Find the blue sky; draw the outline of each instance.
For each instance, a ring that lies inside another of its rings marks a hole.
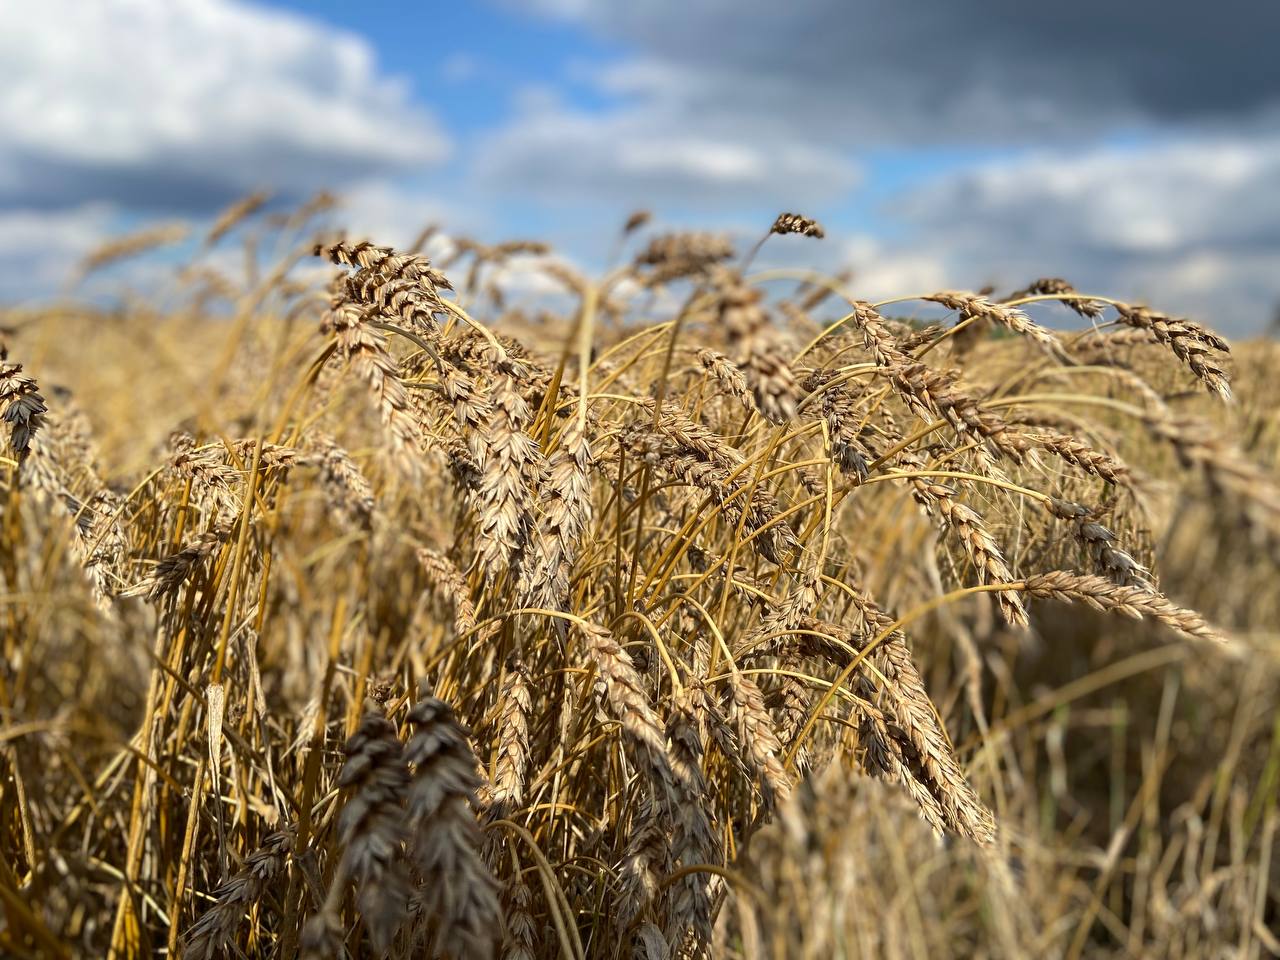
[[[1002,0],[927,0],[908,6],[885,0],[649,0],[642,4],[541,0],[418,4],[201,0],[117,0],[110,4],[0,0],[0,57],[15,78],[0,96],[0,300],[31,300],[59,288],[59,271],[107,233],[161,218],[210,219],[230,198],[262,186],[287,199],[327,186],[347,198],[344,222],[385,242],[404,242],[429,220],[485,240],[537,236],[583,268],[599,267],[622,218],[643,205],[661,226],[723,229],[750,238],[784,208],[818,217],[829,229],[822,245],[778,245],[768,256],[855,272],[855,290],[867,296],[994,283],[1007,289],[1044,275],[1064,275],[1080,287],[1185,312],[1236,334],[1263,329],[1280,299],[1280,81],[1270,40],[1280,31],[1280,6],[1233,0],[1216,3],[1081,0],[1067,8]]]
[[[571,83],[574,65],[607,62],[625,52],[625,45],[596,38],[578,25],[520,13],[518,9],[485,3],[345,3],[325,2],[279,2],[271,5],[368,37],[375,46],[381,63],[388,72],[404,76],[411,82],[415,98],[432,105],[452,132],[467,134],[495,126],[511,116],[513,92],[531,83],[558,86],[581,107],[593,106],[591,92]]]

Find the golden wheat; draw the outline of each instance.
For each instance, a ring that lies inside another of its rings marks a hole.
[[[563,267],[541,243],[453,241],[448,261],[324,236],[307,245],[335,272],[326,295],[281,265],[222,288],[239,299],[235,321],[204,313],[198,284],[189,305],[112,327],[87,308],[53,316],[14,313],[0,375],[0,611],[5,663],[0,675],[0,950],[20,956],[591,956],[1256,955],[1276,947],[1277,709],[1277,430],[1268,355],[1242,375],[1224,340],[1197,324],[1041,279],[1009,297],[938,290],[877,304],[844,295],[852,280],[797,273],[790,297],[770,295],[787,271],[752,274],[725,236],[646,233],[648,214],[634,214],[621,235],[638,250],[598,281]],[[498,306],[501,270],[513,256],[533,259],[569,294],[542,304]],[[1097,326],[1079,335],[1048,328],[1034,311],[1060,301]],[[332,202],[254,220],[255,236],[300,229]],[[226,210],[196,258],[266,205],[258,194]],[[765,235],[824,236],[815,220],[783,213]],[[909,300],[949,311],[949,320],[920,325],[895,314]],[[93,266],[145,249],[138,239],[90,260]]]

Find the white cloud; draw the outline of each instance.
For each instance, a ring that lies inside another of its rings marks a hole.
[[[442,159],[450,145],[429,114],[411,101],[405,86],[380,74],[370,45],[365,40],[297,16],[227,0],[115,0],[109,3],[82,3],[75,0],[0,0],[0,61],[6,66],[6,81],[0,88],[0,199],[22,197],[28,203],[67,205],[86,200],[210,209],[235,194],[262,185],[299,192],[392,171],[420,168]]]
[[[18,266],[0,269],[0,304],[20,303],[35,295],[45,295],[65,282],[73,266],[100,243],[111,222],[111,211],[103,205],[88,205],[62,211],[28,210],[0,211],[0,264]]]
[[[700,4],[663,0],[630,5],[537,0],[545,15],[578,23],[630,51],[621,61],[570,71],[568,82],[585,87],[601,106],[575,113],[545,93],[494,140],[480,168],[491,182],[565,203],[577,198],[612,215],[623,205],[754,214],[760,207],[795,208],[824,219],[854,188],[858,163],[873,150],[900,150],[910,163],[913,185],[884,209],[893,239],[855,238],[844,252],[858,271],[860,296],[937,286],[1019,285],[1038,276],[1064,274],[1081,286],[1192,312],[1236,330],[1256,329],[1280,293],[1267,262],[1280,253],[1280,73],[1269,67],[1280,6],[1233,0],[1209,7],[1184,0],[1079,0],[1074,5],[1010,4],[1004,0],[904,5],[885,0],[712,0]],[[949,146],[1041,152],[924,181],[931,149]],[[830,264],[839,239],[838,218],[827,248],[804,253]],[[1099,146],[1121,136],[1139,145],[1126,148]]]
[[[377,243],[402,248],[414,242],[424,229],[433,224],[453,231],[459,229],[483,229],[484,225],[475,223],[475,215],[458,207],[436,195],[424,193],[397,183],[382,180],[368,182],[343,192],[340,199],[341,206],[334,218],[335,225],[345,230],[354,238],[370,239]]]
[[[543,91],[526,91],[520,116],[484,143],[477,158],[477,175],[487,188],[535,196],[543,203],[587,206],[613,217],[641,205],[719,210],[752,207],[807,207],[838,202],[859,182],[858,166],[848,155],[798,139],[779,136],[772,123],[743,124],[735,117],[729,124],[711,117],[697,122],[670,112],[660,101],[598,114],[571,109]]]
[[[912,226],[916,249],[946,264],[946,282],[974,286],[990,280],[1008,288],[1045,275],[1064,275],[1078,287],[1124,299],[1147,300],[1157,307],[1193,314],[1232,333],[1261,327],[1280,297],[1280,132],[1259,129],[1250,134],[1220,135],[1136,146],[1026,156],[951,175],[912,191],[898,202],[894,211]]]
[[[1226,244],[1246,240],[1275,240],[1280,233],[1280,132],[1259,131],[1251,135],[1201,137],[1140,146],[1033,155],[997,163],[945,179],[921,190],[905,206],[903,213],[912,221],[941,226],[958,216],[994,222],[1019,242],[1046,242],[1066,236],[1096,249],[1122,254],[1151,255],[1206,243]]]
[[[892,248],[872,236],[863,234],[854,237],[845,243],[837,255],[842,264],[854,272],[848,287],[858,298],[872,301],[942,288],[947,285],[949,268],[943,253],[935,249]]]
[[[380,70],[368,41],[312,20],[232,0],[117,0],[113,3],[0,1],[0,56],[9,78],[0,91],[0,221],[8,242],[0,299],[49,282],[50,261],[77,258],[122,214],[168,206],[200,217],[251,187],[336,187],[349,201],[334,221],[379,241],[405,245],[428,220],[490,240],[517,223],[598,267],[621,219],[640,206],[682,226],[729,227],[752,243],[776,212],[791,208],[827,221],[831,238],[818,245],[770,243],[759,260],[855,267],[854,290],[868,298],[940,286],[1020,285],[1039,275],[1064,275],[1083,288],[1195,314],[1230,330],[1257,328],[1280,296],[1273,265],[1280,260],[1280,76],[1261,55],[1280,26],[1280,7],[1225,0],[1210,8],[1181,2],[1082,0],[1070,9],[992,0],[909,8],[883,0],[721,0],[621,5],[541,0],[544,12],[581,23],[629,50],[606,64],[569,64],[554,85],[514,91],[514,114],[500,128],[466,136],[464,157],[434,198],[412,174],[440,161],[451,146],[428,112]],[[885,208],[893,237],[841,236],[839,212],[861,181],[863,158],[883,148],[905,151],[912,184]],[[928,150],[963,141],[990,153],[1013,146],[1025,153],[925,181]],[[463,46],[434,67],[447,82],[468,83],[478,64]],[[1133,145],[1099,147],[1101,137],[1125,134]]]

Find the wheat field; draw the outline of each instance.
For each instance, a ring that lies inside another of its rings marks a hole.
[[[429,230],[401,251],[332,231],[327,196],[283,213],[255,195],[228,209],[206,237],[172,223],[104,246],[79,266],[85,278],[181,240],[190,262],[161,264],[167,279],[107,307],[82,297],[0,315],[0,628],[0,954],[16,957],[1113,957],[1280,957],[1280,632],[1279,348],[1265,340],[1233,347],[1205,326],[1045,277],[1017,291],[914,291],[878,304],[858,298],[859,279],[756,266],[758,250],[823,242],[817,222],[785,213],[754,247],[716,234],[659,232],[639,213],[622,228],[613,267],[588,279],[538,242],[482,243]],[[524,303],[499,282],[515,262],[544,281]]]

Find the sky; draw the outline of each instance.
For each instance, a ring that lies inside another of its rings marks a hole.
[[[485,240],[543,238],[584,269],[603,267],[621,222],[636,208],[650,209],[659,228],[719,229],[754,238],[784,209],[816,217],[828,230],[821,244],[775,243],[770,255],[834,271],[850,268],[854,294],[872,298],[948,287],[1013,289],[1041,276],[1065,276],[1079,288],[1190,315],[1233,335],[1266,329],[1280,301],[1280,4],[1255,0],[1028,3],[1023,0],[699,0],[362,3],[195,0],[0,0],[0,64],[0,302],[28,302],[61,291],[70,267],[104,236],[163,219],[209,220],[222,206],[255,188],[271,189],[283,205],[326,187],[344,197],[343,223],[381,243],[405,243],[428,221]]]

